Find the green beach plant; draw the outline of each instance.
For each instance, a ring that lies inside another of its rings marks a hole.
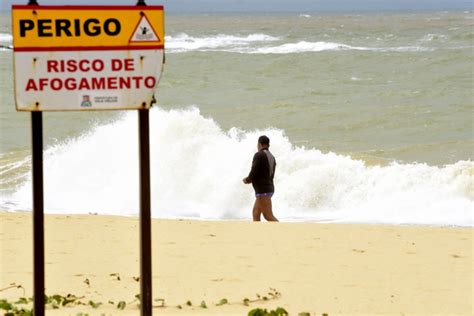
[[[100,302],[95,302],[91,300],[88,302],[88,306],[89,305],[95,309],[96,309],[101,305],[103,304]]]
[[[217,306],[221,306],[227,304],[228,304],[228,300],[226,298],[222,298],[216,305]]]
[[[116,280],[120,281],[121,280],[120,275],[119,273],[111,273],[110,276],[115,278]]]
[[[281,297],[281,293],[275,289],[273,288],[269,288],[269,292],[266,294],[269,296],[263,296],[258,293],[256,295],[256,299],[250,300],[252,299],[246,298],[245,297],[242,301],[243,305],[248,306],[251,304],[249,303],[261,302],[270,300],[277,299],[280,297]]]
[[[45,309],[57,309],[75,306],[88,306],[98,310],[105,303],[93,300],[83,301],[84,296],[79,297],[73,294],[61,295],[59,294],[49,295],[45,295]],[[12,302],[5,299],[0,299],[0,310],[5,311],[5,315],[11,316],[14,315],[32,315],[32,308],[30,308],[33,302],[33,297],[28,298],[23,295],[16,300]],[[265,296],[257,293],[255,299],[244,298],[242,301],[232,303],[226,298],[222,298],[214,305],[218,307],[224,305],[241,304],[248,307],[250,303],[263,302],[270,300],[279,298],[282,294],[275,289],[271,287],[269,291]],[[132,305],[140,306],[140,294],[136,294],[131,302],[121,301],[117,302],[113,300],[108,300],[107,303],[114,306],[119,310],[123,310]],[[15,289],[21,289],[25,294],[25,289],[20,285],[12,283],[7,287],[0,290],[0,292]],[[165,299],[159,298],[153,300],[158,303],[152,306],[162,308],[171,307],[165,305]],[[187,306],[192,307],[193,303],[189,300],[183,305],[177,305],[177,309],[182,309]],[[119,273],[112,273],[108,275],[119,281],[121,280]],[[202,300],[199,307],[205,309],[209,308],[206,301]],[[270,312],[277,312],[280,314],[268,314],[271,315],[287,315],[283,313],[284,309],[279,309]],[[89,288],[91,283],[88,278],[83,281]],[[259,315],[261,309],[255,309],[255,315]],[[133,278],[136,282],[140,279]]]
[[[23,304],[27,304],[31,302],[32,302],[32,298],[29,299],[25,297],[21,297],[18,299],[19,300],[14,303],[18,305]]]
[[[263,309],[259,308],[254,309],[248,312],[248,316],[288,316],[289,314],[284,308],[278,307],[277,309],[273,310],[267,311],[267,309]]]
[[[0,292],[16,288],[17,289],[22,289],[23,295],[23,296],[27,295],[25,294],[25,290],[23,286],[22,285],[18,285],[15,283],[10,283],[10,285],[4,288],[2,288],[1,287]]]
[[[117,308],[121,310],[125,309],[126,305],[127,305],[125,301],[121,301],[117,304]]]
[[[0,310],[1,310],[5,311],[4,315],[7,316],[15,316],[19,315],[24,316],[31,316],[34,314],[33,313],[32,309],[21,307],[16,306],[14,303],[11,303],[4,299],[0,299]]]
[[[0,309],[8,311],[13,309],[13,304],[8,302],[8,301],[4,299],[0,299]]]

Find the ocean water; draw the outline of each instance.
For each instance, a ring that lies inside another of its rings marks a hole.
[[[473,226],[474,174],[473,104],[474,14],[469,12],[448,12],[329,14],[310,13],[256,14],[168,15],[166,19],[166,62],[164,74],[156,93],[158,104],[150,112],[151,136],[152,213],[155,218],[230,219],[249,219],[253,200],[252,188],[240,181],[248,172],[258,136],[266,133],[271,139],[271,149],[278,162],[275,181],[274,212],[283,221],[306,221]],[[62,213],[134,215],[138,213],[138,121],[136,112],[96,112],[92,113],[44,113],[45,164],[45,210],[49,213]],[[30,114],[16,112],[13,97],[11,31],[8,13],[2,13],[0,21],[0,147],[0,211],[31,211]]]

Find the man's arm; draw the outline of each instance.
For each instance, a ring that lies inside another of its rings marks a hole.
[[[243,182],[247,184],[252,183],[252,179],[253,180],[260,165],[260,160],[258,156],[258,153],[256,153],[253,158],[251,170],[249,174],[246,178],[243,179]]]

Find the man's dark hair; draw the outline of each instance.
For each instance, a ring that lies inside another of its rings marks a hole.
[[[267,136],[263,135],[259,137],[258,142],[259,144],[269,146],[270,144],[270,140]]]

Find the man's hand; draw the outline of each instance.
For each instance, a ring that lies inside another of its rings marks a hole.
[[[244,184],[248,184],[252,182],[247,178],[249,177],[244,177],[246,178],[242,178],[244,179],[242,180]]]

